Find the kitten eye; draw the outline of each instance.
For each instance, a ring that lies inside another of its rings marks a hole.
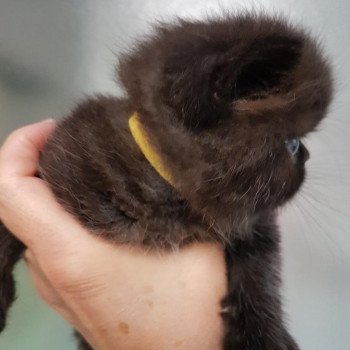
[[[298,152],[300,145],[300,139],[298,138],[293,138],[293,139],[285,141],[285,145],[287,149],[292,156],[296,155],[297,151]]]

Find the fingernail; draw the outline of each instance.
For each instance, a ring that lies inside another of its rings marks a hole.
[[[41,122],[44,123],[51,123],[56,121],[52,118],[48,118],[46,119],[45,119]]]

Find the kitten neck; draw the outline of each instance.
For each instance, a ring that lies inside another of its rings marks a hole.
[[[131,134],[133,137],[135,142],[139,147],[141,151],[150,164],[158,173],[164,180],[174,187],[174,183],[172,175],[169,170],[165,165],[160,155],[152,145],[149,141],[149,138],[140,121],[136,111],[129,119],[128,123]]]

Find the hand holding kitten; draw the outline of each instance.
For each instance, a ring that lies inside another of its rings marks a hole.
[[[176,253],[149,254],[130,246],[112,245],[90,234],[56,202],[51,192],[43,181],[35,176],[40,151],[55,126],[54,121],[46,121],[33,125],[27,126],[14,132],[5,142],[0,151],[0,217],[13,234],[28,247],[25,256],[30,273],[41,296],[47,303],[73,325],[95,349],[152,349],[157,348],[220,349],[223,327],[219,313],[220,309],[219,303],[226,290],[225,264],[222,251],[216,244],[200,244],[189,246]]]

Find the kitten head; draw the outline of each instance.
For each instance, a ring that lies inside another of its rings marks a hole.
[[[120,78],[153,143],[173,175],[176,189],[187,199],[194,208],[212,217],[226,217],[234,213],[246,216],[277,207],[293,196],[304,180],[304,164],[309,154],[299,138],[314,130],[326,113],[332,94],[332,81],[329,67],[317,43],[304,30],[294,27],[282,18],[252,15],[243,15],[230,18],[190,22],[181,20],[175,25],[165,25],[157,29],[157,34],[141,43],[136,50],[122,59],[119,71]]]

